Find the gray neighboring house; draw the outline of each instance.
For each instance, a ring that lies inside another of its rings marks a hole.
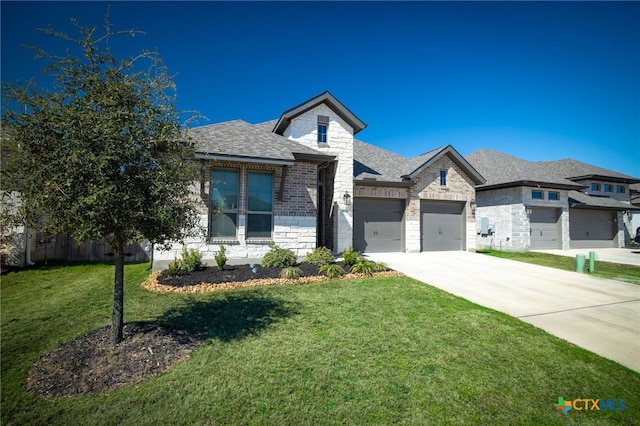
[[[531,162],[492,150],[480,149],[464,157],[486,178],[486,183],[476,187],[478,227],[477,246],[519,250],[623,247],[636,232],[632,228],[632,214],[637,208],[631,204],[631,186],[640,183],[640,179],[571,159]]]
[[[367,126],[329,92],[324,92],[282,113],[278,119],[256,125],[237,120],[194,128],[189,131],[196,145],[196,159],[200,162],[201,178],[194,186],[193,195],[200,213],[203,235],[186,241],[187,247],[201,250],[205,259],[212,259],[220,244],[224,244],[229,258],[257,259],[268,252],[272,243],[292,250],[300,257],[320,246],[325,246],[338,253],[352,246],[362,252],[378,252],[442,250],[476,250],[475,187],[485,180],[452,146],[441,147],[414,158],[407,158],[353,138]],[[177,244],[169,251],[154,250],[154,259],[164,261],[179,257],[182,246]]]

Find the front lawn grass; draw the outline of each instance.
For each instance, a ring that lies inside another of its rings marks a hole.
[[[492,250],[487,249],[476,251],[496,257],[513,260],[570,271],[575,271],[576,265],[576,258],[570,257],[538,252],[526,252],[506,251]],[[596,260],[594,266],[595,272],[591,275],[602,278],[619,280],[636,284],[640,284],[640,266],[631,265],[606,262]],[[588,274],[589,259],[587,258],[585,264],[585,273]]]
[[[73,338],[110,323],[113,267],[106,265],[84,265],[31,270],[2,276],[1,291],[1,396],[3,425],[95,425],[314,424],[637,424],[640,405],[640,374],[552,336],[522,321],[471,303],[407,277],[342,280],[295,286],[273,286],[194,295],[149,293],[139,285],[147,274],[146,265],[126,266],[125,321],[153,320],[171,324],[199,335],[205,342],[186,360],[162,376],[98,395],[67,398],[52,401],[35,398],[26,391],[26,376],[31,365],[42,354]],[[625,399],[625,411],[570,411],[566,415],[554,409],[558,399]]]

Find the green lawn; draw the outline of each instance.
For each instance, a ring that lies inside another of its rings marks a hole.
[[[2,425],[112,425],[175,425],[258,424],[280,425],[365,424],[640,424],[640,374],[563,341],[518,320],[471,303],[406,277],[347,280],[295,286],[276,286],[197,295],[153,294],[139,286],[147,273],[145,264],[126,266],[125,320],[160,320],[199,334],[206,341],[187,359],[162,376],[102,394],[47,401],[32,397],[26,390],[26,374],[37,357],[63,343],[110,322],[113,268],[104,264],[31,270],[2,276],[1,289],[1,412]],[[565,415],[553,408],[559,399],[625,399],[625,411],[571,411]]]
[[[571,271],[575,271],[576,265],[576,260],[572,257],[563,256],[537,252],[522,252],[491,250],[478,250],[479,253],[484,253],[492,256],[519,261]],[[637,284],[640,284],[640,266],[612,263],[595,260],[593,276],[608,279],[614,279]],[[589,274],[587,270],[589,266],[588,256],[585,263],[585,273]]]

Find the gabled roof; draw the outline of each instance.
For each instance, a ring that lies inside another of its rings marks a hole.
[[[219,123],[190,129],[189,133],[195,142],[196,157],[224,160],[292,165],[297,158],[307,161],[327,161],[336,158],[324,154],[266,130],[262,127],[252,125],[242,120],[235,120],[227,122]]]
[[[413,178],[436,161],[445,155],[448,155],[454,162],[459,167],[478,185],[485,183],[485,178],[461,155],[450,145],[435,149],[419,156],[413,159],[408,166],[414,169],[405,176]]]
[[[409,158],[358,140],[354,140],[354,178],[360,183],[368,181],[399,183],[411,184],[411,179],[441,157],[448,154],[457,165],[478,184],[484,183],[484,178],[450,145],[438,148],[413,158]]]
[[[636,210],[637,208],[621,201],[616,200],[606,196],[602,196],[592,195],[577,191],[569,191],[569,206],[572,208],[587,208],[594,209],[592,208],[614,210]]]
[[[550,188],[563,189],[579,189],[584,188],[584,185],[578,184],[561,176],[551,173],[537,163],[530,162],[501,152],[485,149],[480,149],[473,152],[465,157],[486,179],[486,183],[478,187],[479,190],[505,187],[520,186],[542,186]]]
[[[533,163],[538,167],[548,173],[557,176],[562,176],[573,181],[588,179],[592,179],[603,180],[622,183],[639,183],[640,179],[627,175],[593,165],[572,159],[563,159],[555,161],[544,161]]]
[[[289,125],[292,119],[321,104],[324,103],[353,128],[353,134],[355,134],[368,126],[363,122],[329,92],[326,91],[284,112],[273,128],[273,133],[282,134]]]

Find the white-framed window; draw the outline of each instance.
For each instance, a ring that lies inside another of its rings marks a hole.
[[[211,174],[210,201],[209,228],[209,237],[220,239],[237,239],[238,214],[240,189],[240,174],[238,169],[212,169]]]
[[[609,184],[604,184],[604,192],[613,192],[613,185]]]
[[[623,185],[617,185],[616,188],[616,193],[626,193],[626,187]]]
[[[317,126],[318,131],[317,132],[317,143],[327,143],[327,136],[329,124],[329,116],[318,115]]]
[[[540,200],[544,199],[544,192],[540,190],[532,190],[531,197],[532,195],[532,199],[540,199]]]
[[[549,191],[548,195],[548,199],[551,200],[558,200],[560,199],[559,194],[559,192],[553,191]]]
[[[601,187],[600,183],[591,183],[591,190],[594,191],[601,191]]]
[[[447,170],[440,170],[439,176],[440,186],[447,186]]]

